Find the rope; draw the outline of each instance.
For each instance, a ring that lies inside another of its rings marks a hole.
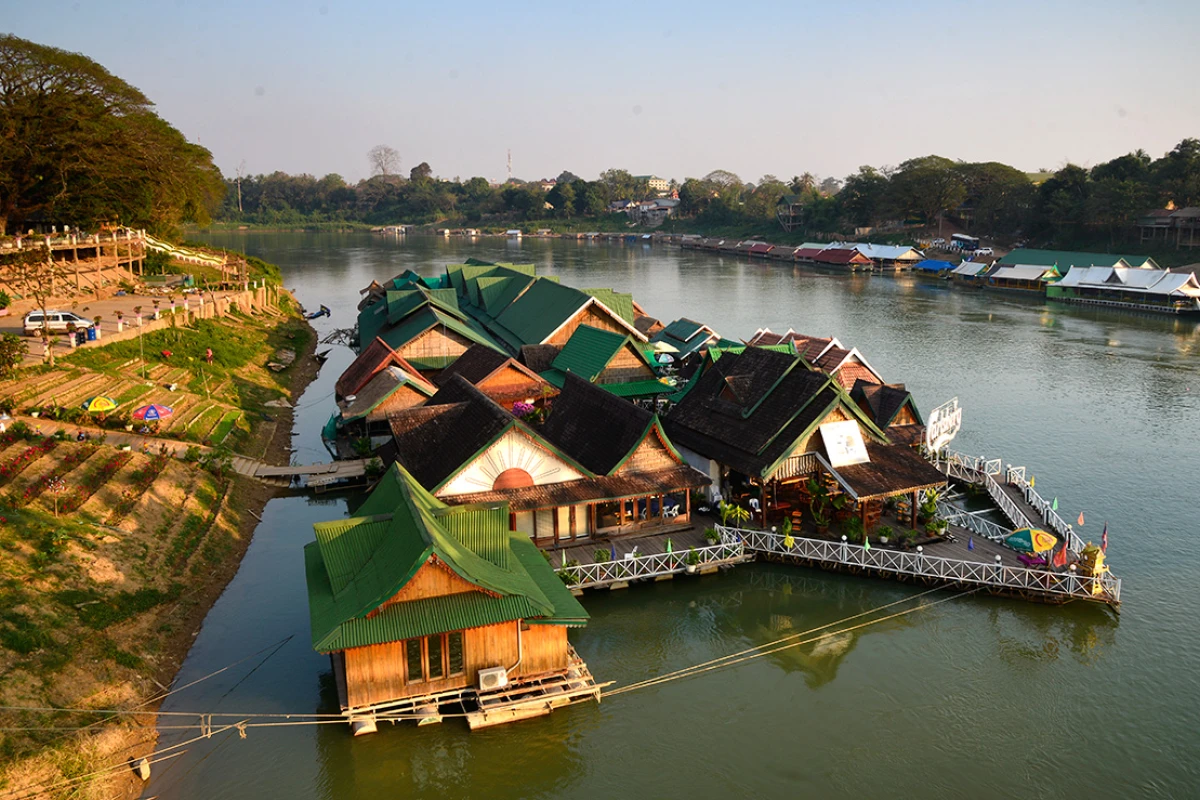
[[[777,647],[778,641],[759,646],[760,648],[775,647],[769,650],[762,649],[731,661],[732,656],[716,659],[701,666],[680,670],[657,677],[625,686],[605,693],[605,696],[612,696],[680,679],[731,666],[805,644],[874,625],[887,620],[899,617],[943,603],[973,594],[981,590],[977,588],[930,603],[924,604],[849,627],[804,640],[790,642]],[[785,637],[784,641],[795,637]]]

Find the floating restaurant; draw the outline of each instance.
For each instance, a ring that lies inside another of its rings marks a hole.
[[[473,728],[522,719],[569,703],[600,698],[601,687],[568,644],[566,630],[587,622],[577,597],[585,591],[712,572],[759,558],[1053,603],[1080,599],[1118,607],[1122,582],[1107,569],[1104,548],[1085,543],[1017,467],[948,451],[962,418],[954,400],[923,416],[904,384],[887,382],[859,351],[833,338],[759,329],[746,341],[725,340],[709,326],[684,318],[662,327],[625,294],[603,289],[577,290],[537,275],[532,266],[471,262],[431,279],[408,273],[365,289],[357,338],[366,345],[336,383],[338,409],[330,426],[340,452],[367,444],[388,469],[352,518],[319,524],[306,554],[314,648],[331,656],[341,711],[357,732],[370,732],[380,720],[432,722],[459,715]],[[994,514],[965,509],[965,495],[989,498]],[[1096,280],[1151,272],[1118,266]]]

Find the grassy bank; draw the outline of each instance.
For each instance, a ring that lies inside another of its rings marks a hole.
[[[38,410],[42,434],[15,427],[0,436],[0,705],[28,708],[120,708],[152,711],[180,665],[206,612],[233,575],[272,488],[228,472],[225,450],[286,462],[291,425],[291,410],[265,404],[279,398],[294,401],[316,372],[314,334],[285,294],[284,306],[252,316],[239,315],[158,331],[133,340],[79,350],[53,368],[33,367],[0,384],[0,402],[17,413]],[[113,718],[80,712],[0,711],[0,795],[99,798],[130,796],[140,790],[125,762],[151,751],[155,740],[153,716]],[[131,409],[153,401],[176,409],[156,433],[196,444],[189,461],[153,453],[123,451],[97,440],[77,442],[73,425],[98,424],[123,431]],[[96,394],[106,394],[122,404],[108,416],[84,415],[78,404]],[[295,352],[295,361],[279,372],[266,368],[284,349]],[[204,359],[206,347],[213,347],[213,364]]]

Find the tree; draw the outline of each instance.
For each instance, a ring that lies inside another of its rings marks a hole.
[[[118,221],[163,233],[182,221],[207,222],[209,210],[218,204],[224,185],[208,151],[192,143],[154,113],[152,103],[139,91],[87,57],[4,34],[0,38],[0,236],[12,225],[23,226],[27,220],[60,221],[76,226],[91,226],[102,221]]]
[[[966,197],[965,185],[954,161],[943,157],[931,155],[903,162],[891,178],[889,195],[893,209],[903,216],[917,215],[926,222],[934,222],[943,211],[956,208]]]
[[[889,189],[888,178],[871,166],[862,166],[857,173],[847,177],[844,185],[838,196],[848,220],[856,226],[871,226],[883,215],[884,205]]]
[[[1015,235],[1026,227],[1036,198],[1036,192],[1029,178],[1025,173],[1010,166],[995,162],[958,164],[956,168],[965,190],[964,206],[970,209],[976,229],[992,233]]]
[[[17,367],[21,365],[28,351],[28,345],[21,337],[15,334],[3,334],[0,338],[0,380],[6,380],[12,377]]]
[[[556,184],[573,183],[582,179],[572,172],[567,170],[565,170],[559,174],[556,179]]]
[[[1153,164],[1153,172],[1162,200],[1173,202],[1179,208],[1200,205],[1200,139],[1189,138],[1183,140],[1168,154]]]
[[[47,345],[46,349],[50,365],[54,363],[53,349],[49,345],[48,306],[56,292],[65,285],[71,274],[65,262],[54,261],[52,250],[44,246],[26,248],[14,254],[8,255],[0,262],[0,280],[18,293],[33,300],[36,308],[42,312],[43,338]]]
[[[554,207],[556,215],[570,218],[574,210],[575,196],[575,191],[572,183],[564,182],[559,182],[547,193],[546,200]]]
[[[432,175],[432,170],[430,166],[427,162],[422,162],[410,170],[410,180],[414,182],[429,180]]]
[[[368,150],[368,160],[371,166],[373,175],[389,176],[394,174],[399,170],[401,162],[400,154],[392,147],[380,144]]]
[[[819,188],[820,192],[827,196],[835,195],[842,189],[842,181],[834,177],[828,177],[821,182]]]
[[[815,188],[817,184],[815,176],[811,172],[806,172],[801,175],[793,177],[789,185],[793,194],[803,194]]]

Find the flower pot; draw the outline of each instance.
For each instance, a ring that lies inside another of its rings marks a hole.
[[[129,424],[124,426],[124,429],[128,432],[132,432],[134,428],[133,424]]]
[[[697,569],[697,565],[693,564],[687,564],[686,567],[686,574],[694,574]]]

